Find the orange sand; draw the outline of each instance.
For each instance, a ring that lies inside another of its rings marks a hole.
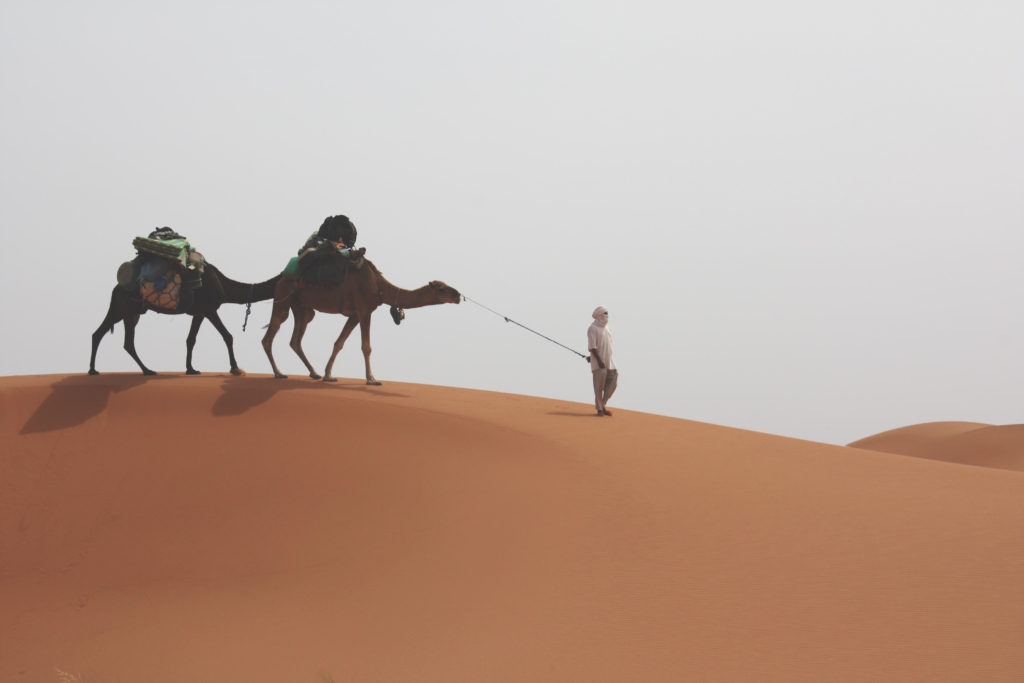
[[[996,426],[969,422],[933,422],[888,431],[848,444],[852,447],[972,465],[1024,471],[1024,424]]]
[[[588,404],[393,382],[372,389],[353,379],[335,385],[264,377],[103,375],[0,377],[0,681],[56,681],[64,672],[88,683],[226,681],[264,682],[697,681],[709,682],[1020,681],[1024,657],[1024,473],[789,439],[620,409],[612,418],[594,418]],[[997,449],[1004,434],[996,430],[973,443]]]

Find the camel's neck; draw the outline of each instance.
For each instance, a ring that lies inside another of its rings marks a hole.
[[[405,309],[425,306],[439,303],[436,296],[432,294],[432,289],[429,285],[413,290],[407,290],[394,285],[378,274],[380,292],[383,303]]]
[[[207,271],[212,270],[219,279],[225,296],[225,303],[231,303],[242,304],[261,301],[273,298],[275,285],[282,276],[278,275],[263,282],[254,284],[238,282],[231,279],[214,267],[208,264]]]

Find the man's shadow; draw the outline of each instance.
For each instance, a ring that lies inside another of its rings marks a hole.
[[[81,375],[68,376],[51,384],[51,393],[39,406],[22,427],[20,434],[40,433],[77,426],[98,415],[106,409],[112,394],[128,390],[148,382],[172,378],[160,375],[149,376],[134,374],[106,374],[97,376]]]

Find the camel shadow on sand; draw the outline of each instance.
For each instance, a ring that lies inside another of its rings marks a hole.
[[[159,381],[173,378],[168,375],[119,374],[115,373],[96,376],[82,375],[68,376],[51,384],[51,393],[39,406],[20,430],[21,435],[46,432],[78,426],[102,413],[107,408],[111,394],[126,391],[152,381]]]
[[[276,379],[272,377],[249,377],[227,376],[221,385],[223,394],[213,403],[211,412],[214,416],[221,417],[236,416],[268,401],[277,394],[283,391],[299,390],[332,392],[336,391],[353,392],[368,392],[375,396],[394,398],[408,398],[407,394],[389,391],[379,386],[368,386],[363,379],[340,380],[334,384],[307,378],[298,378]]]
[[[101,414],[107,409],[112,395],[150,383],[168,380],[189,381],[188,377],[178,374],[160,374],[152,375],[111,373],[93,376],[79,375],[65,377],[51,384],[51,391],[18,432],[23,435],[47,432],[76,427]],[[211,415],[219,417],[237,416],[269,400],[279,392],[300,389],[310,391],[367,391],[376,396],[392,398],[408,398],[406,394],[388,391],[380,386],[367,386],[362,379],[342,380],[336,383],[326,383],[309,379],[274,379],[270,377],[251,377],[227,375],[221,385],[222,393],[211,406]]]

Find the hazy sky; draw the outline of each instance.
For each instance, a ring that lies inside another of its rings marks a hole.
[[[88,369],[89,337],[104,316],[118,265],[133,256],[132,239],[164,224],[175,228],[231,278],[254,282],[275,275],[328,214],[348,214],[359,228],[360,244],[393,283],[410,288],[441,278],[468,296],[581,352],[594,306],[609,307],[621,382],[613,406],[840,444],[895,427],[935,420],[1021,423],[1024,410],[1024,267],[1024,4],[1018,0],[623,2],[596,0],[287,2],[4,0],[0,5],[0,222],[6,250],[0,375],[81,372]],[[589,368],[581,359],[471,304],[413,310],[398,328],[381,309],[373,320],[374,370],[377,377],[592,402]],[[148,366],[182,373],[188,319],[149,313],[141,321],[136,344]],[[243,306],[223,307],[241,366],[253,374],[271,371],[259,342],[271,307],[255,304],[248,332],[242,333]],[[344,319],[318,314],[305,339],[306,352],[321,369]],[[224,372],[228,361],[219,335],[208,324],[200,334],[195,365],[206,372]],[[101,345],[99,371],[135,371],[118,327]],[[287,346],[290,321],[276,340],[275,355],[283,370],[301,377],[302,365]],[[334,368],[342,378],[363,375],[356,336]]]

